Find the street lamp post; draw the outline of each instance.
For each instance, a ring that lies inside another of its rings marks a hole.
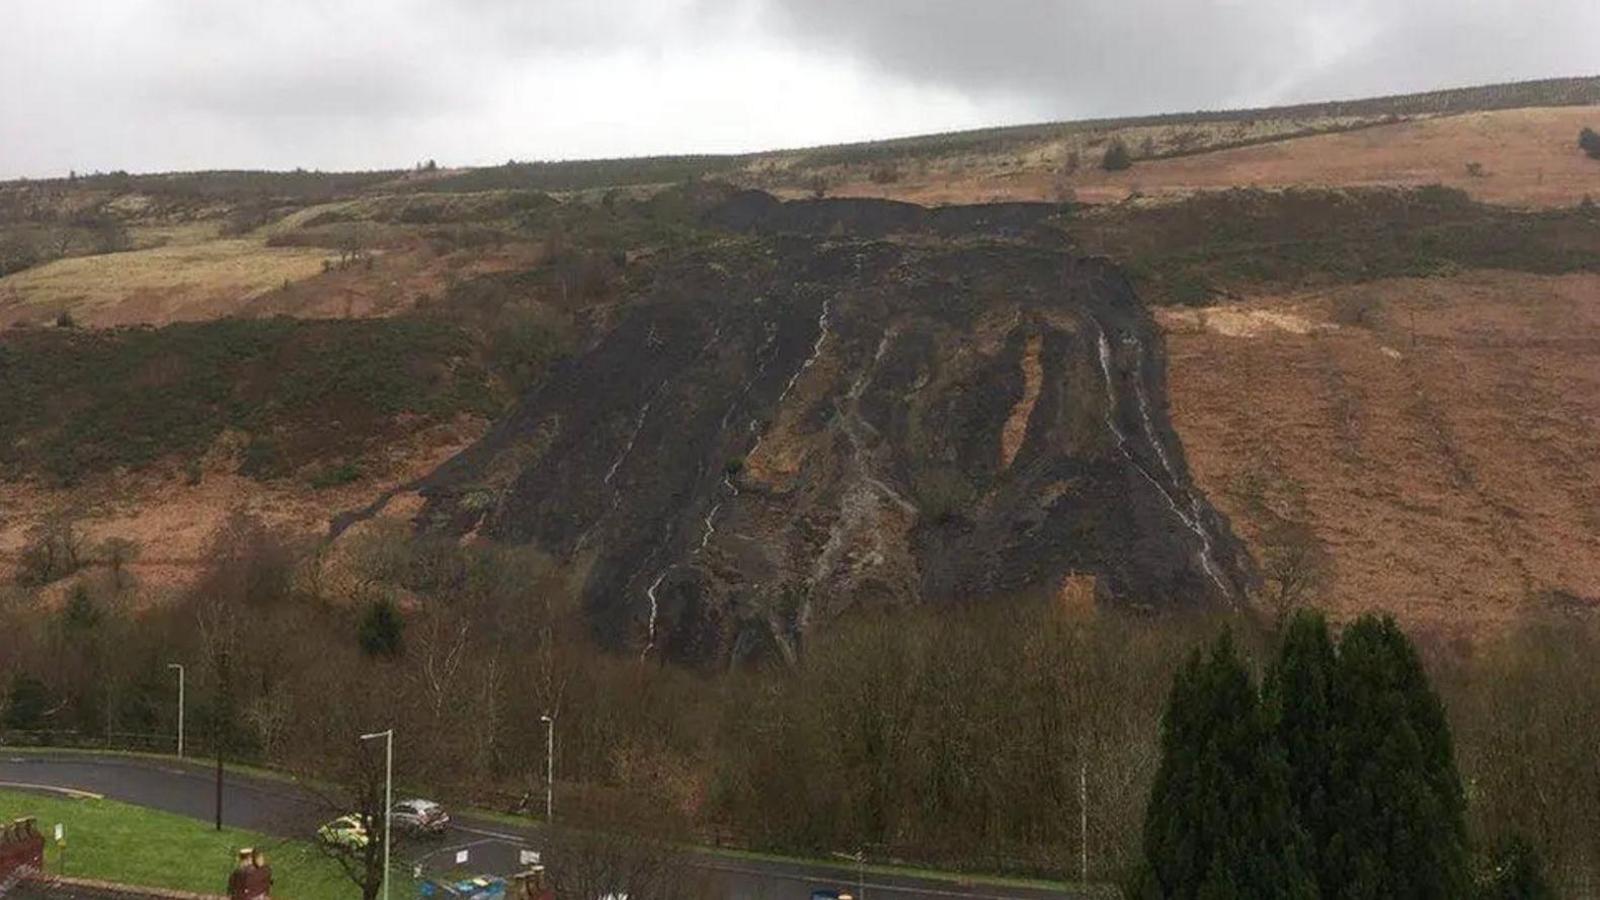
[[[836,858],[856,862],[858,871],[858,892],[855,896],[855,900],[864,900],[865,896],[864,880],[865,848],[860,848],[854,854],[835,851],[832,855]]]
[[[384,839],[383,898],[388,900],[390,875],[390,824],[392,808],[392,788],[393,728],[384,731],[361,735],[360,740],[367,741],[382,738],[385,742]]]
[[[546,823],[553,822],[553,736],[554,718],[546,714],[541,716],[541,721],[547,725],[546,819]]]
[[[184,689],[184,681],[185,673],[183,664],[169,663],[166,668],[176,670],[178,678],[178,696],[177,741],[177,757],[182,760],[184,754],[184,716],[185,712]]]

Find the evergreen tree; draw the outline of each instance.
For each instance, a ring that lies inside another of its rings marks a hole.
[[[1470,888],[1465,841],[1464,796],[1454,762],[1451,738],[1440,701],[1432,691],[1413,647],[1391,618],[1368,615],[1351,625],[1340,640],[1332,707],[1336,735],[1331,770],[1332,806],[1328,810],[1337,829],[1320,849],[1319,870],[1324,874],[1323,895],[1347,900],[1406,898],[1449,900],[1469,896]]]
[[[79,639],[96,627],[101,619],[101,613],[89,593],[87,587],[80,583],[75,585],[68,598],[62,617],[62,625],[69,638]]]
[[[13,675],[4,710],[4,715],[0,717],[0,722],[6,729],[23,730],[37,730],[43,727],[45,714],[48,703],[47,688],[43,681],[33,675],[19,672]]]
[[[1107,171],[1120,171],[1128,169],[1132,166],[1132,157],[1127,147],[1123,141],[1116,139],[1111,142],[1102,160],[1102,168]]]
[[[1332,706],[1338,659],[1325,619],[1319,612],[1298,612],[1289,622],[1278,657],[1266,676],[1265,692],[1276,722],[1276,733],[1288,763],[1290,795],[1296,818],[1307,838],[1306,866],[1314,874],[1324,896],[1336,897],[1334,873],[1324,871],[1320,850],[1329,845],[1340,824],[1332,809],[1339,790],[1333,779],[1333,753],[1337,731]]]
[[[382,598],[370,605],[364,614],[358,628],[358,641],[363,652],[369,656],[391,658],[398,657],[403,649],[403,635],[404,623],[396,606],[388,598]]]
[[[1304,839],[1293,818],[1289,795],[1287,766],[1273,736],[1271,719],[1248,672],[1236,655],[1230,635],[1224,634],[1204,658],[1197,650],[1176,677],[1163,720],[1162,756],[1147,812],[1144,832],[1146,867],[1139,890],[1144,896],[1175,900],[1244,900],[1248,898],[1315,898],[1316,887],[1301,862]]]

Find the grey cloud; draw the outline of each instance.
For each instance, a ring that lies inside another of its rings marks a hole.
[[[1183,110],[1411,90],[1493,80],[1587,73],[1600,69],[1600,3],[1588,0],[1081,0],[769,0],[770,26],[820,52],[843,52],[896,74],[961,90],[1019,96],[1045,116],[1083,116]],[[1343,30],[1355,43],[1336,58],[1322,58]]]
[[[425,115],[461,105],[479,69],[479,57],[450,46],[419,4],[347,3],[313,3],[306,0],[280,0],[271,4],[171,4],[153,19],[144,44],[158,64],[139,67],[146,94],[166,105],[245,118],[346,117],[354,120]]]
[[[820,50],[846,51],[912,78],[963,90],[1021,95],[1048,115],[1092,115],[1219,104],[1260,89],[1307,54],[1306,35],[1301,23],[1304,4],[1292,1],[1171,3],[1160,0],[1090,0],[1074,3],[1028,0],[964,2],[957,0],[890,0],[868,4],[839,0],[776,0],[770,8],[775,25]]]
[[[1309,71],[1293,91],[1294,99],[1357,96],[1546,77],[1600,74],[1600,4],[1591,0],[1508,0],[1501,2],[1452,2],[1448,0],[1408,0],[1404,3],[1367,0],[1351,4],[1353,15],[1373,28],[1372,38],[1326,69]]]
[[[0,176],[88,167],[394,164],[412,153],[479,159],[562,155],[584,122],[587,98],[606,97],[601,122],[653,121],[652,131],[629,134],[628,150],[694,149],[697,135],[739,133],[742,146],[837,138],[841,122],[873,121],[860,104],[913,103],[895,110],[898,127],[931,130],[982,123],[1177,110],[1347,96],[1560,74],[1585,74],[1600,68],[1600,2],[1591,0],[689,0],[4,0],[0,42]],[[859,98],[849,111],[812,101],[808,117],[742,133],[740,114],[715,100],[727,82],[767,85],[788,96]],[[538,118],[553,91],[564,101],[564,130]],[[598,137],[584,151],[608,152]]]

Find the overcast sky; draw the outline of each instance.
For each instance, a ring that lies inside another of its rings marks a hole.
[[[1010,123],[1348,97],[1558,75],[1600,74],[1600,0],[0,0],[0,177],[64,174],[69,169],[150,171],[207,168],[371,168],[405,166],[429,157],[450,166],[536,159],[768,149]]]

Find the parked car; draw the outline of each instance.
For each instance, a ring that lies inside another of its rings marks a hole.
[[[824,889],[818,888],[811,891],[810,900],[853,900],[853,895],[847,891],[842,891],[830,889]]]
[[[351,851],[360,850],[366,847],[369,842],[369,838],[359,816],[352,814],[339,817],[318,828],[317,837],[320,842],[328,846]]]
[[[448,827],[450,819],[443,807],[435,802],[423,799],[410,799],[398,802],[391,808],[391,817],[392,827],[402,833],[417,836],[435,836],[442,835]]]

